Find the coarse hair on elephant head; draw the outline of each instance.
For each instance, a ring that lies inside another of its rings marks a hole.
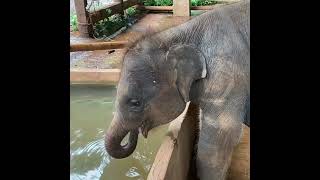
[[[105,138],[105,146],[108,153],[115,158],[125,158],[132,154],[136,147],[139,131],[146,139],[149,130],[160,125],[166,124],[173,120],[181,114],[185,108],[186,104],[190,99],[189,94],[192,83],[195,81],[206,77],[206,63],[205,58],[201,52],[194,45],[179,43],[170,43],[157,35],[142,38],[135,43],[129,48],[124,56],[120,78],[117,89],[117,93],[115,107],[116,111],[112,122],[107,131]],[[126,145],[121,145],[121,142],[128,133],[130,133],[128,141]]]

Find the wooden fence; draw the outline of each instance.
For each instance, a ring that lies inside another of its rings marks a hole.
[[[110,4],[106,5],[94,10],[95,11],[90,11],[86,10],[87,4],[87,0],[74,0],[77,17],[78,25],[78,29],[81,36],[86,37],[93,37],[93,25],[97,22],[111,16],[115,14],[124,14],[124,10],[130,7],[134,6],[142,10],[157,11],[172,11],[174,16],[190,16],[190,10],[209,10],[214,8],[216,6],[191,6],[190,0],[173,0],[173,6],[144,6],[138,2],[140,0],[125,0],[127,1],[119,0],[115,0]],[[112,12],[106,10],[108,9]]]

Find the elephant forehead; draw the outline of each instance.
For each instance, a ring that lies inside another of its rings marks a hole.
[[[121,82],[126,83],[128,86],[133,85],[141,87],[152,85],[152,83],[157,82],[158,82],[158,76],[156,71],[151,67],[147,65],[143,65],[139,66],[131,66],[133,67],[123,69],[124,72],[123,73],[121,77]]]
[[[157,83],[158,83],[154,77],[153,79],[152,73],[131,72],[131,73],[126,75],[119,83],[118,87],[119,91],[118,96],[126,96],[129,98],[136,98],[149,99],[151,95],[152,97],[156,91],[157,87]]]
[[[129,71],[128,72],[126,78],[128,82],[132,83],[136,83],[147,82],[153,79],[154,78],[154,74],[152,70],[151,69],[143,68],[139,68]]]

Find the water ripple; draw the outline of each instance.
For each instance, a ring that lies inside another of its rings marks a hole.
[[[90,155],[96,154],[100,155],[102,157],[106,155],[106,152],[104,146],[104,140],[105,139],[101,138],[87,144],[85,147],[81,147],[75,150],[72,154],[72,156],[77,155],[87,154],[87,156],[92,156]]]
[[[139,168],[133,167],[131,167],[127,173],[126,174],[127,177],[136,177],[141,175],[137,172],[137,170]]]
[[[72,152],[71,153],[71,158],[73,158],[77,156],[80,156],[78,157],[85,155],[88,159],[97,155],[101,157],[101,160],[99,164],[93,169],[87,169],[86,171],[82,171],[82,173],[75,172],[70,174],[70,180],[81,180],[86,179],[95,180],[99,180],[105,168],[110,162],[110,157],[106,152],[104,148],[104,139],[100,138],[89,143],[85,146],[79,148]]]

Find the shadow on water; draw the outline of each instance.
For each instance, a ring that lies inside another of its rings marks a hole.
[[[116,160],[110,157],[104,149],[104,136],[105,130],[109,125],[112,119],[114,108],[114,104],[116,92],[116,86],[90,86],[86,87],[80,86],[71,86],[70,89],[70,179],[73,180],[83,179],[102,180],[142,180],[146,179],[162,139],[166,132],[167,126],[163,126],[151,131],[147,139],[145,139],[140,135],[137,147],[134,153],[130,156],[124,159]]]

